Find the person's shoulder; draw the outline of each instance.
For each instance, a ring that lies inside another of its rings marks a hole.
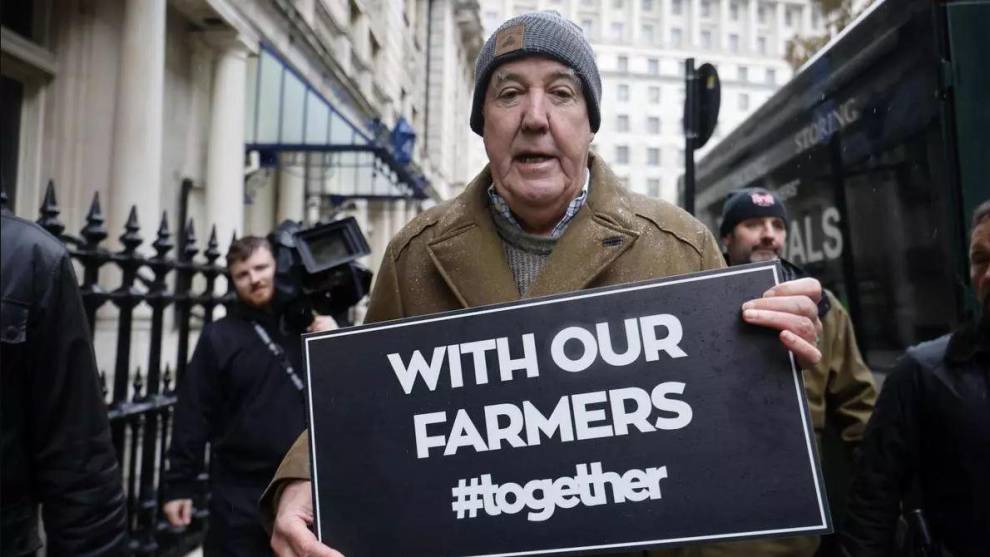
[[[924,369],[929,370],[937,367],[943,362],[952,334],[947,334],[935,339],[917,344],[907,349],[905,356],[918,364]]]
[[[406,224],[390,241],[389,247],[394,257],[398,257],[411,245],[431,240],[475,225],[478,218],[482,215],[487,216],[487,205],[484,197],[487,186],[490,182],[487,168],[468,184],[460,194],[420,213]]]
[[[668,234],[702,252],[711,238],[711,232],[703,223],[686,211],[666,201],[636,193],[627,191],[626,194],[633,212],[649,226],[662,233]]]
[[[944,336],[909,347],[897,360],[887,375],[881,391],[881,398],[894,395],[884,395],[885,392],[906,394],[924,391],[930,383],[933,378],[937,377],[936,369],[941,365],[951,334]]]
[[[448,213],[455,209],[458,204],[458,199],[454,198],[443,202],[417,215],[405,225],[395,234],[390,242],[390,247],[396,256],[409,246],[409,244],[437,226]]]
[[[200,334],[212,337],[221,336],[221,337],[241,333],[249,328],[253,328],[252,321],[233,310],[228,309],[227,313],[222,317],[204,325]]]
[[[16,216],[5,211],[0,216],[2,220],[2,246],[4,254],[3,261],[14,261],[19,262],[34,261],[36,267],[50,268],[55,266],[68,256],[68,252],[63,243],[36,223]]]

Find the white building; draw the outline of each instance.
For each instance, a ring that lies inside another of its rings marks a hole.
[[[183,214],[194,221],[201,251],[212,224],[216,224],[222,254],[233,234],[265,234],[284,218],[312,223],[340,212],[357,216],[374,251],[366,264],[375,272],[388,239],[423,207],[458,192],[476,169],[467,168],[463,151],[474,141],[466,113],[473,80],[473,62],[482,42],[478,2],[470,0],[25,0],[4,2],[2,29],[2,127],[0,131],[3,189],[15,214],[36,219],[47,182],[52,179],[66,233],[78,235],[94,194],[99,194],[109,236],[105,246],[115,250],[132,206],[136,207],[146,254],[164,211],[174,238]],[[98,316],[97,341],[101,367],[108,369],[112,351],[99,350],[102,335],[113,336],[116,314],[107,307]],[[408,161],[390,140],[396,129],[416,135]],[[136,337],[132,352],[140,362],[148,346]],[[114,278],[110,272],[103,280],[112,290]]]
[[[508,17],[539,9],[554,9],[581,26],[595,50],[603,82],[601,127],[592,146],[633,190],[672,201],[677,199],[677,183],[684,167],[684,141],[682,123],[684,96],[684,59],[694,57],[696,67],[708,61],[718,69],[722,90],[719,123],[709,144],[713,146],[793,75],[784,58],[786,43],[792,36],[822,33],[822,22],[808,0],[488,0],[482,4],[482,18],[488,34]]]
[[[174,232],[183,204],[201,230],[215,222],[223,246],[234,233],[265,233],[283,218],[318,220],[343,206],[362,219],[372,245],[381,245],[427,201],[445,198],[468,178],[460,151],[471,132],[466,124],[453,127],[445,103],[457,104],[470,91],[481,32],[477,2],[456,0],[48,0],[5,2],[2,32],[3,142],[3,184],[14,212],[34,218],[48,180],[53,180],[68,233],[77,232],[94,193],[99,192],[111,237],[116,238],[134,204],[147,239],[166,210]],[[416,136],[410,163],[386,150],[369,148],[389,144],[387,136],[402,119]],[[373,173],[380,189],[367,192],[369,177]],[[184,179],[193,184],[183,203]]]

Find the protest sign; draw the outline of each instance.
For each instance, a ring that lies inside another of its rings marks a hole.
[[[349,556],[453,557],[620,551],[665,545],[828,532],[830,523],[801,376],[774,331],[743,323],[739,306],[777,283],[778,265],[759,264],[313,334],[305,337],[316,526],[319,538]]]

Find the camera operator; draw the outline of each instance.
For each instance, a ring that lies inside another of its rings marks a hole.
[[[233,555],[240,556],[271,555],[268,538],[258,518],[257,502],[281,458],[305,427],[305,414],[301,345],[297,330],[287,326],[280,312],[275,311],[276,265],[271,244],[264,238],[249,236],[233,241],[227,256],[227,268],[238,298],[226,317],[204,327],[189,365],[180,381],[165,482],[164,514],[173,526],[190,525],[197,476],[204,470],[205,443],[211,443],[209,525],[204,546],[205,556]],[[331,317],[317,315],[309,325],[308,331],[327,330],[337,326]]]

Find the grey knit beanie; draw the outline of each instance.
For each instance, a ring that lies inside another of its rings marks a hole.
[[[512,18],[503,23],[481,48],[476,64],[476,80],[470,122],[472,130],[479,135],[483,135],[483,105],[488,82],[495,69],[501,64],[535,54],[553,59],[573,69],[581,80],[592,132],[597,132],[600,124],[601,79],[592,48],[584,36],[580,27],[554,11],[549,10],[528,13]]]

